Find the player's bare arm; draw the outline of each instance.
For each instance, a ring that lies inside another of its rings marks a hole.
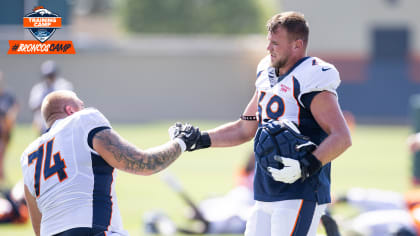
[[[313,153],[322,163],[324,165],[337,157],[347,149],[352,143],[349,129],[348,128],[338,102],[338,98],[332,93],[325,91],[315,96],[311,104],[311,108],[312,114],[319,125],[328,135],[328,136]]]
[[[142,150],[136,147],[127,141],[110,128],[97,133],[93,139],[93,147],[104,159],[107,163],[116,168],[122,170],[132,173],[142,175],[149,175],[160,171],[168,166],[179,157],[182,152],[180,145],[175,141],[170,141],[160,146],[146,150]]]
[[[25,195],[25,199],[28,205],[29,212],[33,228],[36,235],[39,236],[40,234],[40,226],[42,215],[39,210],[37,206],[36,199],[30,193],[28,189],[25,184],[24,189]]]
[[[238,119],[237,121],[231,122],[220,126],[214,129],[207,131],[211,139],[211,147],[226,147],[238,145],[246,142],[252,139],[254,136],[258,126],[258,122],[255,120],[248,120]],[[257,92],[255,92],[252,98],[248,104],[243,114],[245,116],[255,116],[257,111]]]

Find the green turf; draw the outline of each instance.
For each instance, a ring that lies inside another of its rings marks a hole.
[[[351,187],[372,187],[402,192],[410,187],[410,156],[406,147],[405,140],[411,130],[406,126],[358,126],[353,134],[353,146],[333,163],[332,179],[334,192],[342,192]],[[171,166],[167,169],[179,178],[185,187],[197,201],[209,196],[220,195],[227,192],[233,185],[234,172],[240,164],[244,162],[247,154],[252,148],[252,144],[248,143],[237,147],[229,148],[208,149],[192,153],[186,153]],[[124,226],[132,236],[144,235],[142,229],[142,216],[144,212],[159,209],[165,212],[178,223],[185,223],[183,215],[186,205],[160,180],[159,175],[145,177],[130,175],[119,171],[117,182],[118,203],[122,215]],[[167,129],[170,123],[160,123],[158,124],[130,125],[114,125],[115,129],[123,136],[142,149],[158,145],[168,140]],[[21,173],[19,161],[21,152],[30,141],[35,138],[35,134],[29,125],[18,125],[14,133],[6,158],[7,177],[9,186],[21,178]],[[0,226],[0,235],[33,235],[30,223],[24,225]],[[222,122],[193,122],[203,129],[211,128]]]

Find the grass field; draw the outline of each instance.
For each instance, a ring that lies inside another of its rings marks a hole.
[[[353,133],[353,146],[337,160],[333,162],[332,181],[333,192],[340,193],[351,187],[371,187],[402,192],[410,188],[410,155],[405,145],[405,141],[410,132],[409,126],[367,126],[359,125]],[[167,169],[179,178],[185,187],[197,201],[207,197],[226,193],[233,185],[234,172],[244,161],[246,156],[252,149],[251,142],[237,147],[220,149],[209,149],[191,153],[186,153],[171,166]],[[160,180],[159,175],[146,177],[130,175],[119,171],[117,182],[118,202],[126,230],[132,235],[138,236],[143,235],[142,218],[143,213],[150,210],[161,209],[178,223],[185,223],[183,215],[185,204]],[[134,144],[143,149],[160,144],[167,140],[167,129],[171,123],[155,123],[140,125],[115,125],[114,128]],[[21,179],[21,173],[19,160],[22,150],[36,137],[29,125],[18,125],[14,133],[11,144],[6,157],[6,173],[9,186]],[[21,236],[34,235],[29,221],[26,225],[8,225],[0,226],[0,235],[12,235]],[[223,122],[192,122],[202,129],[211,128]]]

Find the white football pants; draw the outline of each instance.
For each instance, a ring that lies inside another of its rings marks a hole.
[[[256,201],[251,214],[247,222],[246,227],[245,236],[315,236],[316,234],[320,219],[328,204],[319,205],[315,202],[305,201],[301,199],[297,200],[288,200],[273,202],[264,202]]]

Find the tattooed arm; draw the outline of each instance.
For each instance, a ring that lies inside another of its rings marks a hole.
[[[97,133],[96,134],[93,139],[93,148],[107,163],[115,168],[138,175],[150,175],[160,171],[168,166],[179,157],[182,152],[179,144],[175,141],[170,141],[160,146],[145,150],[141,150],[127,141],[111,129],[106,129]]]

